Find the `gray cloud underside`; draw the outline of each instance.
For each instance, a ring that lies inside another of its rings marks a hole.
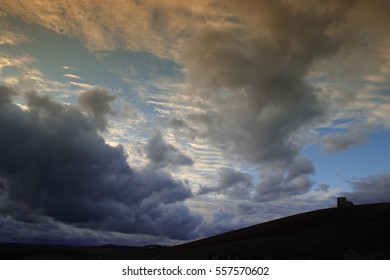
[[[317,142],[322,145],[325,152],[335,152],[344,150],[352,146],[366,143],[368,134],[376,128],[373,124],[360,123],[356,123],[349,126],[347,131],[335,133],[330,133],[323,136],[318,139]]]
[[[346,196],[350,201],[351,199],[354,203],[365,204],[363,203],[381,202],[386,202],[390,201],[390,172],[385,173],[377,174],[362,178],[348,180],[347,182],[351,184],[352,188],[352,192],[344,192],[339,195]]]
[[[198,133],[231,155],[260,166],[262,183],[257,188],[256,200],[263,201],[306,192],[312,187],[309,177],[315,171],[310,162],[301,155],[301,146],[294,141],[294,137],[300,130],[310,127],[325,117],[326,107],[318,98],[314,87],[307,82],[305,78],[309,68],[315,60],[334,54],[340,46],[339,38],[332,36],[329,31],[343,15],[344,6],[339,7],[332,13],[317,14],[310,10],[293,10],[287,3],[280,1],[262,1],[260,6],[258,1],[245,1],[246,5],[239,5],[233,1],[229,1],[225,4],[233,9],[240,20],[240,26],[229,30],[206,30],[198,33],[187,47],[182,59],[188,68],[189,78],[194,88],[192,92],[207,100],[208,110],[205,114],[192,114],[186,117],[187,126],[198,128]],[[265,26],[264,30],[258,30],[257,26]]]
[[[93,88],[84,92],[78,96],[77,100],[81,106],[87,113],[94,122],[99,130],[104,131],[107,129],[107,115],[115,115],[115,111],[111,107],[110,103],[114,101],[116,97],[108,92],[106,89],[98,88]]]
[[[228,168],[222,168],[218,170],[218,184],[213,187],[201,187],[199,191],[198,190],[198,195],[201,195],[211,193],[215,193],[215,192],[226,195],[231,198],[240,200],[241,199],[249,199],[251,195],[250,193],[253,189],[253,185],[252,178],[248,174]]]
[[[247,5],[238,5],[233,1],[228,1],[229,5],[242,17],[241,27],[230,30],[200,32],[187,47],[182,59],[189,70],[190,80],[195,87],[195,91],[210,102],[209,113],[191,116],[193,121],[200,122],[206,126],[208,136],[211,140],[232,153],[241,155],[246,159],[255,163],[282,161],[289,162],[299,153],[299,147],[294,146],[292,139],[293,134],[324,116],[326,107],[317,98],[315,90],[305,79],[307,72],[313,61],[335,53],[340,45],[338,38],[330,35],[329,30],[337,21],[341,11],[337,10],[332,14],[317,15],[309,11],[294,10],[286,3],[279,1],[262,1],[260,6],[258,1],[246,1]],[[261,32],[254,28],[258,25],[266,27]],[[310,29],[303,28],[310,25]]]
[[[160,168],[172,166],[191,165],[194,163],[192,159],[184,154],[172,145],[165,142],[160,132],[155,132],[155,134],[150,138],[145,147],[145,152],[148,159],[149,159],[151,168],[155,168],[159,169]]]
[[[175,180],[167,173],[150,169],[135,171],[126,162],[126,154],[121,146],[114,147],[108,146],[97,132],[95,124],[85,117],[76,107],[64,105],[54,102],[47,96],[42,96],[32,92],[27,93],[25,97],[28,110],[23,110],[11,101],[18,95],[10,89],[2,86],[0,90],[0,152],[1,156],[0,161],[0,214],[20,221],[37,222],[50,218],[77,227],[129,233],[141,233],[179,239],[193,238],[197,236],[197,228],[202,222],[201,217],[188,209],[180,202],[192,196],[192,192],[179,181]]]
[[[262,201],[306,193],[312,188],[310,176],[315,173],[312,163],[303,156],[301,151],[305,142],[299,141],[308,129],[315,127],[327,119],[329,112],[329,103],[320,97],[322,89],[318,89],[308,82],[308,74],[314,65],[323,60],[330,60],[359,44],[358,39],[365,35],[362,33],[364,22],[357,16],[364,14],[366,9],[378,15],[378,19],[373,19],[365,28],[378,30],[378,38],[383,35],[386,19],[380,8],[388,5],[381,1],[375,1],[369,4],[361,1],[330,1],[325,3],[318,1],[313,4],[290,1],[224,1],[223,7],[233,12],[238,24],[232,28],[218,29],[209,28],[198,31],[185,47],[181,58],[183,63],[187,68],[189,81],[192,85],[191,94],[202,98],[207,107],[205,113],[191,113],[181,120],[175,120],[174,124],[208,140],[235,159],[242,159],[259,167],[261,183],[257,188],[257,200]],[[329,135],[317,143],[325,144],[327,150],[338,150],[363,141],[368,130],[364,130],[342,137],[338,135]]]

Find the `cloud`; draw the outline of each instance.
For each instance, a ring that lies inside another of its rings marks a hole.
[[[252,177],[249,175],[239,171],[234,170],[230,168],[220,168],[218,172],[218,184],[213,187],[201,187],[198,193],[198,195],[206,194],[215,192],[226,195],[231,198],[238,199],[250,199],[250,192],[254,185],[252,181]]]
[[[241,27],[228,30],[206,30],[200,33],[187,45],[182,59],[184,64],[188,69],[189,77],[197,93],[210,102],[209,112],[200,116],[194,116],[195,120],[205,125],[210,139],[222,148],[235,154],[240,154],[253,163],[293,159],[298,153],[300,149],[291,143],[293,134],[324,116],[326,109],[317,97],[315,89],[305,79],[306,73],[315,60],[336,53],[339,45],[338,38],[330,34],[329,30],[338,22],[341,11],[337,10],[333,13],[315,14],[312,10],[294,9],[286,2],[278,1],[245,1],[246,5],[239,5],[233,1],[228,1],[228,6],[235,11],[240,20]],[[309,31],[304,26],[311,26]]]
[[[390,202],[390,173],[381,173],[361,178],[346,180],[353,188],[352,192],[345,192],[340,194],[340,196],[346,196],[347,198],[355,203],[359,203],[361,204],[365,203],[384,202]]]
[[[344,36],[340,43],[340,51],[335,55],[314,65],[312,81],[316,81],[317,85],[329,92],[330,108],[330,118],[334,121],[342,121],[345,115],[354,123],[341,133],[332,133],[328,135],[322,135],[318,143],[324,145],[325,152],[333,152],[342,150],[354,145],[365,143],[367,136],[378,128],[389,127],[389,111],[388,86],[387,82],[390,76],[390,51],[389,44],[390,32],[387,26],[390,24],[389,15],[389,2],[380,0],[372,1],[354,1],[352,6],[347,12],[347,16],[342,25],[337,28],[337,32]]]
[[[0,93],[1,91],[0,98],[0,106],[3,105],[10,103],[17,94],[14,90],[8,87],[1,85],[0,86]]]
[[[286,169],[281,169],[277,172],[267,172],[265,178],[263,178],[256,190],[256,195],[252,200],[263,202],[276,200],[297,195],[302,195],[310,191],[313,183],[309,176],[314,174],[314,168],[311,162],[303,156],[297,156],[292,161],[290,165]]]
[[[324,192],[328,192],[330,187],[329,185],[321,183],[322,184],[320,184],[315,188],[319,191]]]
[[[78,228],[74,226],[50,220],[45,223],[37,223],[25,222],[7,217],[0,217],[0,222],[2,226],[0,229],[0,243],[9,243],[11,242],[33,244],[56,244],[76,246],[78,245],[85,246],[96,246],[110,244],[122,245],[139,246],[154,244],[165,244],[170,245],[179,242],[179,241],[157,236],[141,234],[130,234],[108,231],[94,230],[86,228]]]
[[[8,67],[13,67],[21,69],[25,69],[33,60],[33,58],[27,55],[24,55],[18,56],[3,54],[2,52],[0,59],[0,71],[4,76],[4,70]]]
[[[202,98],[207,112],[188,114],[181,123],[175,122],[176,126],[181,128],[190,127],[201,137],[211,142],[235,160],[244,160],[258,167],[260,183],[256,188],[256,199],[262,201],[303,194],[311,190],[313,181],[309,177],[314,174],[314,165],[302,155],[302,149],[309,139],[309,130],[322,124],[335,113],[335,100],[328,100],[324,93],[332,90],[331,84],[326,87],[310,76],[314,67],[332,64],[333,68],[319,68],[331,75],[336,67],[342,76],[346,68],[354,73],[362,69],[363,78],[369,71],[388,67],[381,61],[387,61],[388,45],[387,40],[389,33],[385,26],[388,21],[384,11],[388,4],[381,1],[374,1],[368,4],[364,1],[316,1],[311,4],[297,1],[224,1],[222,6],[231,13],[238,25],[225,28],[211,28],[199,30],[185,43],[181,59],[192,87],[188,94]],[[326,134],[316,142],[323,144],[326,151],[338,151],[355,144],[364,142],[368,133],[375,129],[379,95],[372,96],[370,105],[377,104],[367,112],[369,119],[362,127],[360,123],[343,134]],[[368,103],[364,105],[355,103],[347,107],[355,118]],[[368,68],[356,55],[368,54]],[[345,103],[337,107],[341,111],[346,108]]]
[[[325,119],[327,107],[318,97],[316,89],[306,79],[306,75],[315,61],[326,58],[337,53],[341,45],[341,38],[333,31],[345,18],[348,5],[341,3],[330,11],[303,6],[284,1],[245,1],[245,6],[233,1],[225,1],[224,5],[233,12],[239,24],[235,27],[221,30],[211,29],[202,30],[188,42],[183,52],[182,61],[187,69],[189,80],[193,87],[191,94],[198,94],[208,106],[207,113],[189,114],[186,120],[198,129],[201,135],[234,158],[238,158],[259,166],[261,171],[260,177],[262,181],[258,189],[260,195],[268,199],[274,199],[282,195],[301,194],[310,190],[311,184],[309,177],[315,171],[312,165],[301,153],[302,145],[295,140],[295,136]]]
[[[313,66],[327,59],[336,66],[327,72],[345,75],[349,71],[352,76],[363,77],[379,75],[385,80],[385,64],[388,60],[388,2],[381,0],[369,1],[313,1],[309,4],[301,1],[262,1],[244,0],[243,4],[230,0],[216,4],[211,0],[204,0],[184,3],[172,0],[158,1],[116,1],[114,9],[106,9],[106,1],[68,1],[65,6],[61,1],[47,1],[37,5],[32,1],[23,4],[18,1],[3,1],[2,9],[6,15],[18,16],[28,22],[33,22],[58,33],[79,39],[91,50],[122,50],[147,51],[163,57],[181,61],[188,70],[190,78],[197,89],[190,94],[198,93],[210,102],[210,112],[201,117],[209,119],[206,125],[208,138],[231,153],[241,155],[253,162],[296,157],[301,147],[292,145],[294,133],[313,124],[325,115],[326,107],[317,97],[318,90],[307,82],[307,77]],[[240,118],[226,118],[227,112],[238,115],[244,111],[248,113]],[[367,62],[362,66],[361,58],[364,54]],[[221,118],[229,126],[219,126]]]
[[[2,84],[10,86],[22,90],[38,90],[44,92],[50,93],[55,92],[67,92],[68,89],[66,85],[60,82],[52,80],[46,79],[44,75],[38,68],[34,66],[36,59],[31,56],[26,54],[20,55],[13,55],[5,54],[1,53],[0,60],[0,71],[2,78]]]
[[[93,88],[86,91],[79,95],[77,100],[83,109],[84,109],[94,122],[99,130],[104,131],[107,129],[107,115],[115,115],[115,111],[111,107],[110,103],[116,99],[116,96],[109,93],[106,89],[98,88]]]
[[[118,0],[113,4],[112,9],[107,9],[107,2],[103,0],[93,1],[68,0],[66,4],[61,1],[41,1],[38,6],[35,1],[28,2],[3,0],[1,9],[8,15],[21,17],[24,21],[38,24],[59,34],[63,34],[78,39],[91,51],[111,50],[119,50],[148,51],[160,57],[169,58],[177,57],[180,50],[181,43],[191,34],[193,29],[203,26],[222,26],[232,24],[227,19],[229,15],[211,1],[201,0],[194,2],[184,2],[172,0],[159,0],[137,1]]]
[[[95,88],[93,85],[85,83],[79,83],[70,81],[69,83],[68,81],[69,84],[77,87],[81,89],[82,90],[91,90]]]
[[[169,123],[169,126],[176,132],[180,132],[178,133],[184,135],[190,139],[195,139],[195,138],[198,133],[195,129],[189,126],[188,125],[185,120],[182,119],[172,118]]]
[[[15,220],[39,223],[50,219],[79,228],[126,233],[156,235],[176,239],[184,239],[195,238],[198,234],[198,228],[202,222],[201,217],[183,205],[182,201],[192,196],[191,190],[180,181],[175,180],[167,173],[150,169],[134,170],[127,163],[127,157],[122,146],[113,147],[108,145],[98,133],[95,125],[74,106],[57,103],[47,96],[42,96],[34,92],[27,93],[25,97],[28,110],[23,110],[12,102],[16,93],[3,85],[0,89],[0,128],[2,132],[0,138],[0,180],[1,184],[0,197],[0,216],[9,217]]]
[[[0,45],[12,45],[14,46],[19,44],[27,40],[28,40],[28,38],[22,34],[14,33],[8,30],[6,30],[2,29],[0,32]]]
[[[357,128],[343,133],[333,133],[327,134],[317,140],[318,143],[322,145],[325,152],[335,152],[344,150],[353,145],[363,144],[367,142],[367,136],[369,131],[373,130],[362,127]]]
[[[72,74],[63,74],[64,77],[72,79],[80,80],[81,78],[79,76]]]
[[[0,45],[7,45],[16,46],[20,44],[29,40],[30,38],[21,32],[16,28],[10,24],[3,20],[3,15],[4,14],[0,13],[0,24],[2,27],[0,30]]]
[[[153,168],[163,168],[169,166],[192,165],[194,163],[192,159],[185,155],[172,145],[167,143],[164,141],[160,132],[155,132],[152,138],[151,137],[145,147],[145,151],[148,159],[149,159],[150,163]]]

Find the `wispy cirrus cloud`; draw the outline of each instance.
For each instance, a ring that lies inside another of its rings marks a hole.
[[[78,76],[73,74],[64,74],[63,76],[67,78],[79,80],[82,79]]]

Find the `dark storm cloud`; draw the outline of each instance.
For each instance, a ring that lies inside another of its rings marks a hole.
[[[109,93],[106,89],[98,88],[95,88],[88,90],[81,94],[77,99],[82,108],[85,110],[90,117],[95,123],[98,129],[102,131],[105,131],[107,127],[107,115],[114,115],[115,111],[112,109],[110,104],[116,99],[116,96]]]
[[[352,185],[353,191],[349,192],[341,193],[340,196],[346,196],[347,198],[355,203],[359,203],[361,204],[365,203],[384,202],[390,202],[390,173],[383,173],[357,179],[349,180],[347,182]]]
[[[246,199],[250,198],[250,192],[253,188],[253,184],[251,176],[242,172],[238,171],[228,168],[220,168],[218,174],[218,184],[214,187],[201,187],[198,193],[200,195],[209,193],[216,192],[227,195],[229,197],[237,199]]]
[[[180,203],[185,199],[191,197],[192,193],[182,182],[174,180],[169,174],[149,169],[134,171],[126,161],[127,156],[121,146],[113,147],[107,145],[97,131],[95,125],[74,106],[63,105],[55,102],[48,97],[32,92],[27,93],[25,97],[28,110],[23,110],[12,102],[12,91],[5,87],[0,87],[0,180],[2,187],[0,191],[1,206],[0,211],[1,216],[24,221],[41,222],[48,218],[78,227],[128,233],[136,233],[166,236],[170,238],[182,239],[196,237],[201,218]]]
[[[191,165],[193,164],[193,160],[184,154],[172,145],[165,142],[160,132],[156,132],[149,140],[145,147],[145,150],[147,157],[150,161],[151,166],[154,168],[161,168],[169,166]]]
[[[348,1],[332,3],[329,7],[325,4],[301,5],[286,1],[224,1],[224,4],[236,17],[240,25],[230,29],[211,29],[199,32],[186,47],[182,60],[188,68],[189,78],[193,86],[192,93],[198,94],[208,102],[209,107],[207,113],[188,115],[188,121],[198,124],[200,134],[234,157],[238,157],[260,166],[262,181],[258,189],[258,199],[263,200],[304,193],[310,190],[311,184],[309,177],[314,171],[312,164],[301,155],[302,144],[295,140],[299,133],[321,121],[326,117],[326,106],[318,97],[316,90],[305,78],[314,62],[336,54],[340,49],[344,40],[338,29],[343,24],[349,8],[352,4]]]

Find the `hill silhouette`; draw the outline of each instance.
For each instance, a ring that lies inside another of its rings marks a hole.
[[[349,208],[332,208],[319,210],[298,214],[214,236],[170,248],[171,254],[178,258],[191,258],[200,259],[205,258],[224,259],[228,258],[249,259],[390,259],[390,203],[379,203],[354,206]]]
[[[5,259],[390,259],[390,203],[359,205],[347,208],[330,208],[303,213],[267,222],[206,238],[171,247],[154,246],[136,247],[117,246],[85,247],[55,246],[15,244],[0,244],[0,258]]]

